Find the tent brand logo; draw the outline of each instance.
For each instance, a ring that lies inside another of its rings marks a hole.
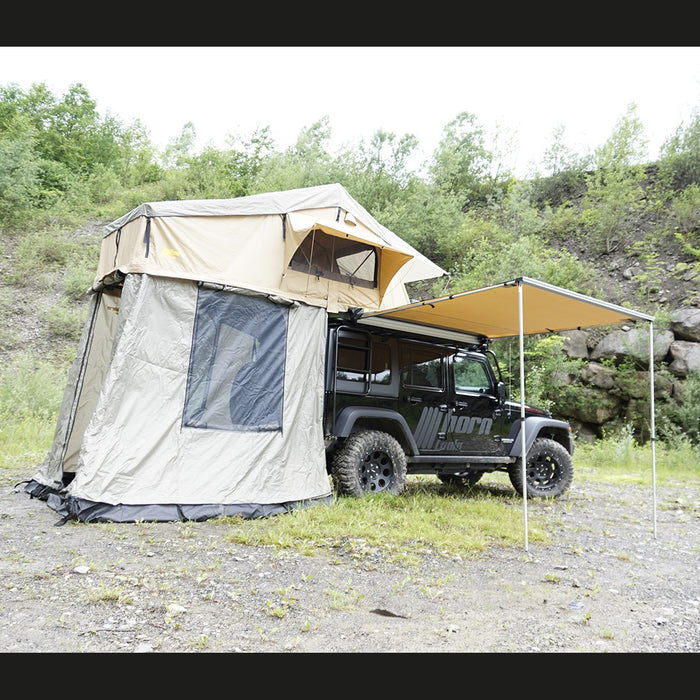
[[[448,434],[454,439],[461,435],[466,435],[476,433],[480,435],[489,435],[491,431],[493,420],[487,417],[458,416],[442,410],[438,407],[425,407],[422,412],[414,436],[419,448],[428,450],[433,449],[445,449],[443,442]],[[461,449],[462,443],[456,440],[453,446],[456,449]],[[439,435],[440,441],[436,442]]]
[[[107,310],[115,312],[117,315],[119,312],[119,307],[106,305],[106,308]]]
[[[162,255],[173,258],[180,257],[180,252],[174,249],[170,248],[167,248],[162,251]]]

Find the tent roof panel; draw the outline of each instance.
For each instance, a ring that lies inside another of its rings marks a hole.
[[[404,268],[402,276],[404,283],[447,275],[446,271],[423,255],[393,232],[378,222],[338,183],[251,195],[231,199],[179,200],[144,203],[108,225],[105,230],[106,237],[139,217],[192,217],[282,215],[292,212],[334,208],[342,209],[360,222],[389,247],[411,254],[413,258]]]

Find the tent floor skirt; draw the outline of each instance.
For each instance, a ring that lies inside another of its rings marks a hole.
[[[146,522],[201,521],[230,516],[237,516],[247,519],[254,519],[287,513],[297,509],[318,505],[331,505],[333,498],[331,494],[309,499],[272,504],[247,503],[223,504],[113,504],[97,502],[71,496],[64,496],[55,489],[32,480],[24,489],[32,496],[46,501],[48,506],[64,517],[58,524],[74,520],[87,523],[124,522]]]

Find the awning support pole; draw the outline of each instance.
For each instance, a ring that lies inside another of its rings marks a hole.
[[[649,361],[650,372],[650,434],[652,457],[652,483],[653,517],[653,530],[655,540],[657,535],[657,514],[656,491],[656,444],[655,421],[655,392],[654,369],[655,362],[654,353],[653,330],[653,322],[650,321],[649,327],[650,349],[650,363]]]
[[[526,444],[525,401],[525,380],[524,357],[524,343],[523,300],[523,288],[522,281],[518,280],[519,322],[519,351],[520,373],[520,390],[521,404],[520,408],[521,422],[521,459],[523,494],[524,524],[524,545],[526,553],[529,549],[528,540],[527,486],[526,470],[527,464]]]

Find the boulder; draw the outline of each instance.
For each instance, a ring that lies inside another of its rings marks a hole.
[[[683,309],[672,312],[670,328],[678,339],[696,342],[700,342],[700,309]]]
[[[649,366],[649,328],[634,328],[628,331],[616,330],[603,337],[591,352],[590,356],[592,360],[615,358],[615,362],[621,362],[626,358],[630,358],[637,364],[641,366]],[[662,331],[654,333],[654,361],[657,362],[665,358],[674,339],[674,334],[670,331]]]
[[[700,370],[700,343],[681,340],[677,340],[670,344],[669,352],[672,360],[669,366],[669,370],[676,376],[681,377],[687,377],[689,373]]]
[[[606,390],[590,386],[582,386],[577,388],[574,399],[568,406],[566,401],[557,402],[557,409],[566,416],[588,424],[601,425],[619,414],[622,404],[621,400]]]
[[[560,333],[563,338],[562,348],[567,355],[572,358],[583,359],[588,359],[588,335],[585,331],[577,330],[568,331]]]
[[[609,390],[613,389],[615,385],[614,378],[615,370],[596,362],[590,362],[585,368],[583,374],[583,380],[587,383],[602,389]]]

